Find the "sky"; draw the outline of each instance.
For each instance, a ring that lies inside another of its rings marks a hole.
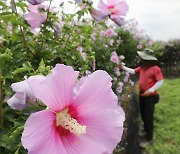
[[[144,33],[151,37],[154,41],[159,40],[167,41],[171,39],[180,39],[180,0],[126,0],[129,6],[129,11],[126,17],[126,19],[130,19],[135,18],[137,22],[138,21],[139,25],[138,28],[144,30]],[[66,6],[67,10],[71,11],[72,10],[72,6],[66,4]],[[99,0],[91,0],[94,2],[94,6],[96,7]],[[58,1],[59,3],[59,0],[55,0]],[[102,0],[105,1],[106,3],[106,0]]]

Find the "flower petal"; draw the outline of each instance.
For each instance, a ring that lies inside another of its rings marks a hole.
[[[26,96],[25,92],[17,92],[14,96],[10,98],[7,102],[10,107],[14,109],[21,110],[23,110],[26,106],[27,108],[26,100]]]
[[[105,154],[103,153],[107,152],[107,148],[105,147],[104,146],[104,145],[89,138],[89,136],[85,135],[80,136],[76,136],[72,134],[71,135],[67,137],[67,136],[62,137],[62,142],[68,153],[69,154]]]
[[[125,2],[127,1],[123,1],[119,2],[115,7],[116,12],[115,10],[114,14],[111,15],[112,18],[116,18],[120,16],[126,16],[127,11],[128,13],[129,8],[127,3]]]
[[[107,0],[107,5],[110,6],[115,6],[122,0]]]
[[[112,83],[111,84],[112,78],[104,71],[98,70],[100,71],[96,71],[90,75],[88,77],[84,83],[81,87],[74,99],[72,104],[71,105],[79,110],[81,110],[81,114],[83,113],[85,114],[89,112],[90,111],[95,110],[95,111],[108,108],[111,109],[113,109],[117,107],[117,102],[118,104],[117,97],[111,89]]]
[[[27,96],[30,100],[34,100],[35,99],[31,89],[28,84],[27,80],[23,80],[25,81],[17,82],[12,84],[11,87],[14,92],[24,93],[25,95],[25,99]]]
[[[86,76],[82,77],[81,78],[81,79],[76,82],[74,89],[74,96],[76,96],[76,94],[77,94],[79,90],[82,86],[88,77]]]
[[[112,153],[113,149],[115,148],[117,144],[121,139],[123,131],[123,125],[125,118],[125,116],[123,110],[119,107],[117,107],[117,110],[108,110],[110,109],[103,110],[99,110],[95,112],[90,112],[82,117],[81,118],[79,117],[78,121],[82,124],[86,126],[87,130],[85,131],[87,132],[86,136],[90,139],[94,141],[94,142],[101,143],[106,147],[106,151],[108,151],[108,153]]]
[[[67,152],[62,143],[59,135],[57,131],[56,130],[54,123],[55,123],[55,113],[49,110],[45,110],[38,112],[31,114],[31,115],[28,119],[25,124],[24,129],[21,140],[24,147],[24,148],[28,149],[28,153],[31,154],[59,154],[60,152],[64,154],[67,154]]]
[[[122,26],[124,23],[124,19],[122,18],[112,18],[110,19],[118,25],[118,26]]]
[[[108,15],[109,14],[108,7],[103,1],[104,0],[100,0],[97,7],[102,11],[100,12],[102,12],[106,15]]]
[[[71,105],[74,109],[74,113],[73,113],[73,108],[71,112],[69,113],[75,118],[76,118],[79,123],[86,126],[87,130],[87,134],[84,134],[89,138],[95,142],[100,143],[102,143],[106,149],[107,153],[111,153],[121,138],[123,130],[123,125],[124,119],[125,119],[123,110],[117,105],[118,102],[117,97],[113,92],[111,88],[112,84],[111,82],[112,78],[104,71],[97,71],[88,76],[88,77],[84,83],[81,87],[74,99],[72,104]]]
[[[77,78],[79,73],[76,71],[74,71],[72,67],[63,65],[61,64],[57,64],[52,70],[52,74],[47,75],[45,81],[43,81],[40,83],[37,82],[37,80],[33,80],[29,81],[29,84],[34,93],[38,99],[39,99],[52,110],[57,111],[61,110],[67,106],[72,102],[73,94],[73,89]]]
[[[107,17],[107,15],[98,10],[94,9],[89,9],[89,11],[92,17],[95,21],[95,22],[99,22],[105,20]]]

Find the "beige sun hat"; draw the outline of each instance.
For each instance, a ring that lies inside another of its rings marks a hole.
[[[144,60],[156,60],[157,62],[157,58],[155,57],[154,56],[154,51],[150,49],[148,49],[146,48],[143,52],[141,51],[137,51],[138,55]]]

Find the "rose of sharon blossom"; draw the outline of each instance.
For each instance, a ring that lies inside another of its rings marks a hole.
[[[119,82],[117,89],[116,87],[116,92],[120,94],[120,92],[121,94],[123,89],[124,83],[123,82]]]
[[[138,46],[137,44],[137,49],[142,49],[142,45],[140,43]]]
[[[81,52],[83,51],[83,47],[79,45],[77,48],[78,51]]]
[[[109,42],[110,46],[113,46],[114,40],[112,38]]]
[[[29,5],[29,9],[30,11],[29,13],[24,15],[24,18],[28,23],[31,27],[32,29],[39,28],[40,28],[41,24],[45,22],[47,17],[47,13],[43,12],[40,12],[39,9],[44,7],[40,5]]]
[[[112,62],[118,64],[119,62],[119,58],[116,52],[114,52],[116,51],[112,52],[111,57],[112,58],[110,58]]]
[[[100,31],[100,36],[105,36],[106,32],[104,31]]]
[[[128,11],[128,6],[126,2],[121,0],[107,0],[107,4],[104,3],[103,0],[100,0],[98,4],[98,8],[99,10],[93,8],[89,9],[89,11],[93,19],[97,22],[99,22],[106,19],[109,16],[111,20],[117,24],[117,25],[122,26],[124,21],[124,19],[120,16],[126,16],[126,14]]]
[[[115,35],[115,33],[113,29],[110,28],[106,30],[106,35],[110,37]]]
[[[127,71],[126,74],[124,78],[124,82],[127,83],[129,79],[130,75]]]
[[[141,38],[141,34],[140,33],[136,33],[134,37],[136,39],[140,39]]]
[[[42,83],[37,82],[37,80],[32,80],[28,83],[37,98],[41,100],[50,109],[37,112],[30,115],[25,124],[21,140],[23,146],[27,149],[29,154],[94,154],[111,153],[117,144],[121,139],[123,128],[124,116],[124,112],[118,105],[118,100],[111,88],[112,84],[112,78],[104,71],[99,70],[86,77],[81,83],[75,94],[73,89],[74,89],[79,72],[72,70],[74,68],[59,64],[58,64],[52,69],[52,73],[48,75]]]
[[[120,71],[118,67],[116,67],[115,66],[114,71],[117,76],[120,76],[121,75]]]
[[[27,108],[27,101],[31,101],[35,102],[36,100],[36,98],[33,93],[31,89],[28,84],[28,80],[29,81],[33,79],[35,79],[40,82],[45,78],[42,76],[38,75],[36,76],[31,76],[30,78],[20,82],[14,83],[11,85],[11,87],[16,94],[7,101],[8,104],[11,108],[19,110],[23,110],[26,106]]]
[[[110,17],[114,22],[120,26],[122,26],[123,20],[122,22],[122,17],[120,16],[126,16],[126,12],[127,13],[129,8],[128,7],[127,3],[125,1],[119,0],[107,0],[107,4],[104,3],[103,0],[100,0],[98,4],[98,7],[101,12],[108,16],[110,16]]]
[[[125,58],[125,56],[123,55],[121,55],[119,56],[120,60],[124,60]]]

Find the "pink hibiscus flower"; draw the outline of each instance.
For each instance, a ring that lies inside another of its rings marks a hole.
[[[107,4],[104,3],[103,0],[100,0],[98,4],[98,8],[99,10],[94,9],[90,9],[90,13],[92,17],[93,17],[96,22],[102,21],[103,20],[107,18],[107,16],[109,16],[111,20],[115,22],[117,25],[122,26],[124,18],[123,20],[122,16],[126,16],[126,12],[127,13],[129,8],[128,7],[127,3],[125,1],[121,0],[107,0]]]
[[[110,28],[106,30],[107,37],[108,35],[110,37],[115,35],[115,33],[113,29]]]
[[[38,75],[34,76],[32,76],[29,78],[23,81],[14,83],[11,86],[12,90],[15,92],[16,92],[14,96],[10,98],[7,102],[10,107],[14,109],[21,110],[22,110],[28,106],[27,101],[31,101],[35,103],[36,103],[36,98],[33,93],[31,89],[28,84],[28,81],[35,79],[39,82],[42,82],[40,81],[44,80],[44,76]]]
[[[137,49],[142,49],[142,45],[140,44],[138,44],[137,47]]]
[[[110,59],[112,62],[118,64],[119,62],[119,58],[116,52],[114,52],[116,51],[112,52]]]
[[[36,80],[29,81],[29,85],[37,98],[41,100],[50,109],[41,111],[31,114],[25,124],[21,140],[23,145],[28,151],[31,154],[92,154],[111,153],[121,138],[123,129],[124,116],[124,112],[118,105],[117,97],[113,92],[111,88],[112,84],[112,78],[104,71],[97,71],[77,82],[78,86],[76,86],[76,82],[79,72],[74,71],[72,67],[66,66],[58,63],[52,70],[52,73],[47,76],[44,81],[40,83]]]
[[[45,12],[40,12],[39,9],[43,8],[43,6],[39,4],[40,5],[29,5],[29,9],[30,11],[29,13],[24,15],[24,18],[28,23],[31,27],[32,29],[39,28],[40,28],[41,24],[45,22],[47,17],[47,13]]]
[[[121,16],[126,16],[126,14],[128,11],[128,6],[126,2],[122,0],[107,0],[107,4],[104,3],[103,0],[100,0],[98,4],[98,7],[101,11],[102,12],[107,15],[109,15],[111,19],[114,18],[119,18]]]

